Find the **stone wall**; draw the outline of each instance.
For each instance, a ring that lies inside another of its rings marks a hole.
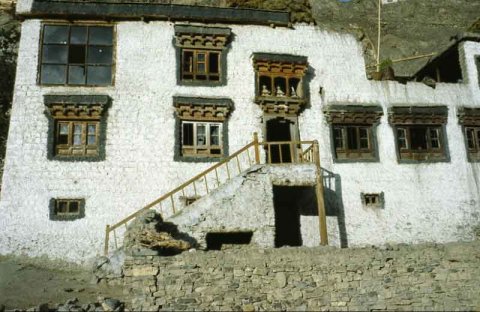
[[[133,296],[132,308],[136,310],[242,310],[246,311],[271,310],[337,310],[348,311],[373,310],[480,310],[480,241],[468,243],[455,243],[443,245],[389,246],[385,249],[370,248],[354,249],[317,248],[237,249],[215,252],[188,252],[172,257],[153,257],[127,258],[125,265],[125,292]]]

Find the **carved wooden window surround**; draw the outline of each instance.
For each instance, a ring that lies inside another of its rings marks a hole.
[[[397,152],[400,161],[443,161],[448,160],[445,131],[445,125],[447,121],[447,107],[393,107],[389,113],[389,121],[393,127],[396,140]]]
[[[43,26],[41,50],[39,82],[43,85],[74,85],[103,86],[112,84],[114,56],[114,33],[113,26],[104,25],[62,24],[47,24]]]
[[[231,32],[230,28],[206,27],[186,25],[175,25],[175,47],[177,48],[178,76],[178,81],[180,84],[193,85],[221,85],[226,84],[226,55],[230,38]]]
[[[178,155],[177,159],[181,160],[198,159],[218,159],[226,155],[227,133],[227,119],[233,108],[233,104],[229,99],[207,98],[174,97],[174,105],[179,126],[178,145]]]
[[[471,108],[463,107],[459,109],[457,116],[459,121],[463,128],[467,153],[469,161],[480,161],[480,108]]]
[[[45,102],[48,115],[52,124],[52,155],[54,159],[82,158],[89,159],[101,157],[101,145],[104,138],[104,133],[102,133],[103,114],[109,101],[108,96],[69,96],[45,95]]]
[[[383,114],[382,107],[376,106],[341,105],[333,105],[326,108],[324,112],[327,122],[331,123],[332,131],[332,137],[334,156],[337,161],[376,161],[378,158],[376,148],[376,142],[374,134],[375,127]]]
[[[256,74],[256,86],[255,103],[259,104],[265,113],[271,113],[289,115],[297,115],[306,104],[305,77],[308,67],[307,58],[302,56],[275,54],[256,53],[253,56],[254,69]]]

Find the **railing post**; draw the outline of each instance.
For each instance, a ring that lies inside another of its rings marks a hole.
[[[106,227],[105,239],[104,254],[106,256],[108,256],[109,244],[109,239],[110,225],[107,224]]]
[[[255,156],[255,160],[256,164],[260,164],[260,153],[258,137],[258,133],[256,132],[255,131],[253,135],[254,137],[254,144]]]
[[[321,245],[328,245],[328,240],[326,218],[326,214],[324,200],[324,196],[323,177],[322,179],[320,160],[319,145],[316,139],[313,144],[313,155],[316,168],[316,191],[317,203],[319,218],[320,241]]]

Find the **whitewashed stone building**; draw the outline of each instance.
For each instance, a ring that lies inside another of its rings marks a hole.
[[[328,32],[317,26],[290,25],[288,13],[252,10],[193,7],[160,4],[19,0],[16,11],[23,20],[16,80],[0,202],[0,253],[43,255],[81,262],[103,253],[106,224],[114,224],[251,143],[256,131],[261,142],[295,142],[277,145],[260,145],[258,160],[252,150],[207,177],[202,176],[187,188],[164,199],[161,212],[201,246],[208,245],[209,233],[220,244],[224,233],[243,234],[232,238],[266,246],[299,245],[314,246],[320,244],[319,221],[324,231],[322,197],[325,201],[328,244],[341,247],[391,243],[442,242],[473,239],[480,220],[480,44],[478,36],[459,36],[452,46],[406,82],[368,80],[361,46],[352,35]],[[315,165],[305,151],[314,140],[318,141],[323,178],[323,197],[317,181]],[[114,248],[112,231],[108,244]],[[121,231],[114,238],[121,241]]]

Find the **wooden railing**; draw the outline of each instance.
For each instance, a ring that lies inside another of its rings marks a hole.
[[[167,193],[135,212],[113,225],[106,225],[104,255],[108,256],[111,233],[113,233],[114,245],[117,250],[118,246],[117,230],[123,226],[127,227],[127,223],[141,214],[148,209],[155,208],[161,213],[164,218],[177,213],[183,208],[188,205],[188,200],[195,200],[209,193],[214,189],[256,164],[266,163],[271,164],[302,163],[311,163],[318,164],[317,172],[320,172],[320,166],[318,150],[318,143],[314,141],[263,142],[259,142],[257,134],[255,132],[253,141],[228,157],[224,159]],[[321,202],[324,216],[323,197],[323,182],[321,193],[317,191],[317,197],[321,194],[321,198],[317,199]],[[260,146],[264,148],[265,161],[261,162],[261,150]],[[324,224],[325,232],[321,239],[322,244],[326,244],[326,228]],[[321,234],[323,229],[321,224]],[[321,215],[320,209],[318,214]]]

